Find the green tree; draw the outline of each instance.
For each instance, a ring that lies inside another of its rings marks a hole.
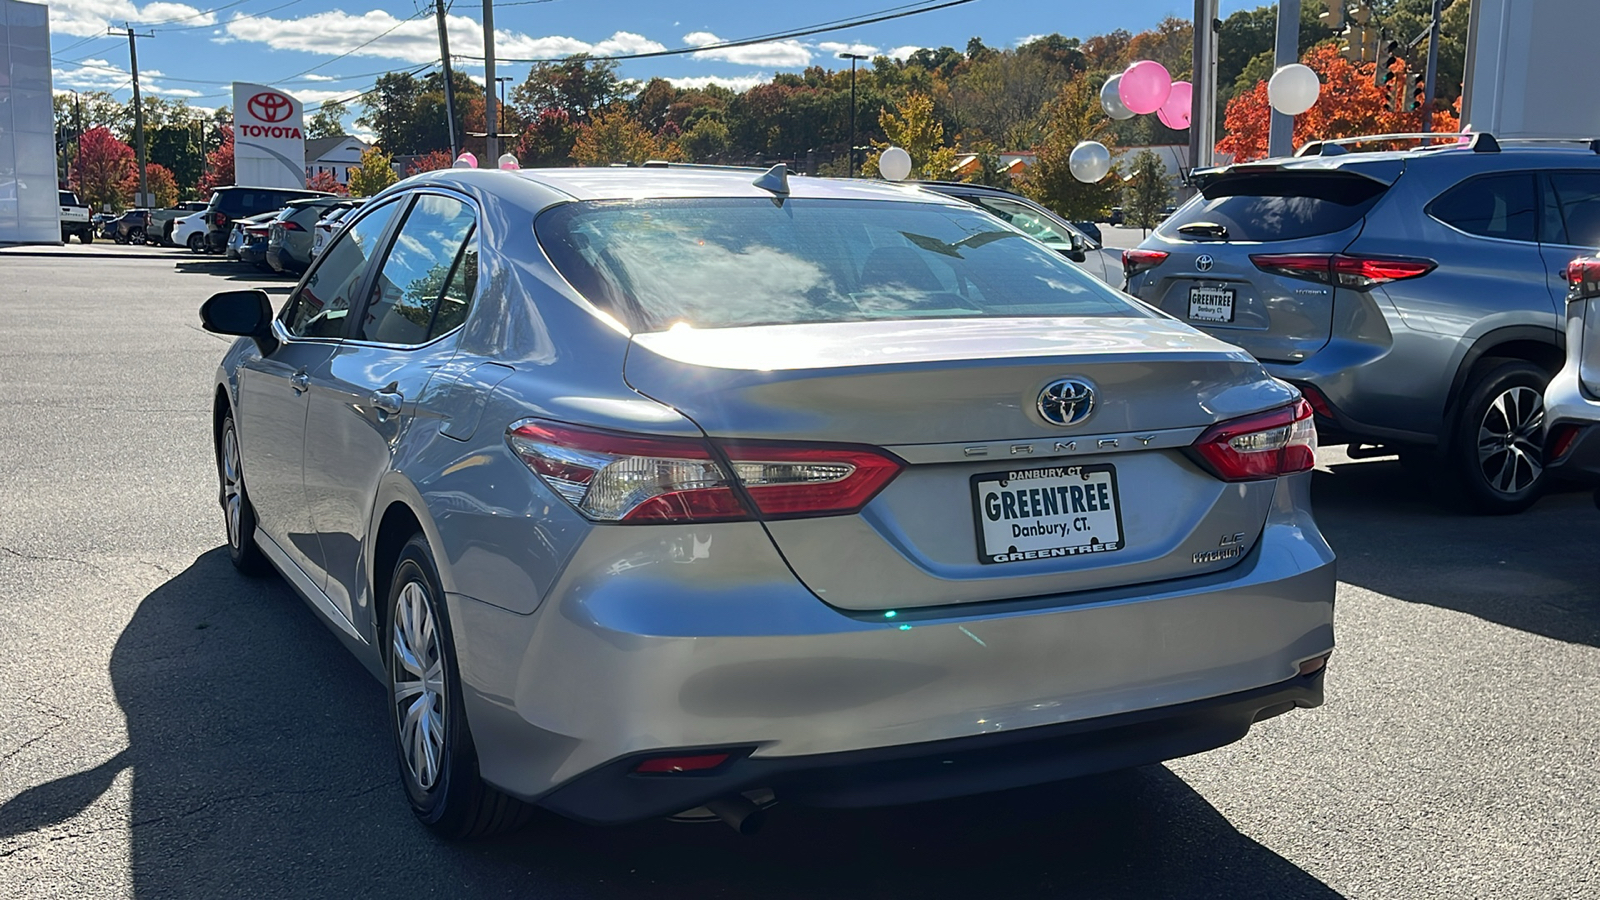
[[[330,100],[320,105],[307,121],[306,137],[314,139],[345,135],[342,120],[349,113],[346,105],[338,101]]]
[[[563,109],[574,123],[582,123],[629,95],[635,84],[621,79],[616,74],[618,63],[607,60],[592,60],[585,54],[577,54],[558,63],[535,63],[524,82],[513,90],[511,99],[525,121],[533,121],[547,108]]]
[[[1110,147],[1117,146],[1110,121],[1099,106],[1098,90],[1088,77],[1079,77],[1064,85],[1047,112],[1041,143],[1036,147],[1035,163],[1021,180],[1023,193],[1069,220],[1092,220],[1116,202],[1118,182],[1114,171],[1100,182],[1089,184],[1078,181],[1071,173],[1069,163],[1072,150],[1082,141],[1097,141]]]
[[[350,169],[348,176],[349,188],[351,196],[360,197],[372,196],[398,181],[398,177],[393,167],[393,157],[376,144],[361,155],[360,166]]]
[[[925,94],[915,92],[908,95],[898,107],[898,111],[886,109],[879,114],[879,124],[886,138],[881,142],[875,141],[876,150],[869,155],[863,166],[863,173],[874,176],[879,174],[878,161],[883,150],[894,145],[906,150],[912,161],[911,178],[929,180],[946,179],[957,158],[956,151],[945,144],[943,124],[935,117],[933,99]]]
[[[678,142],[686,158],[695,162],[706,162],[721,158],[729,150],[729,130],[720,117],[707,115],[698,119],[693,126],[683,133]]]
[[[1123,203],[1125,220],[1128,224],[1147,230],[1154,227],[1160,220],[1163,209],[1169,204],[1172,190],[1172,181],[1162,160],[1153,150],[1145,149],[1136,154],[1132,165],[1131,178]]]
[[[1041,54],[1004,51],[989,51],[966,66],[950,83],[950,97],[958,128],[966,138],[980,138],[1011,147],[1029,147],[1038,141],[1043,111],[1072,73]]]
[[[639,164],[651,159],[674,159],[682,157],[675,144],[661,142],[630,115],[626,108],[620,104],[594,116],[592,121],[579,126],[572,152],[572,159],[583,166],[603,166],[615,163]]]

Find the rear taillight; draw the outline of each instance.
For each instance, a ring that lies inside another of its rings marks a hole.
[[[1314,467],[1317,442],[1310,404],[1302,399],[1290,405],[1263,413],[1220,423],[1210,428],[1192,445],[1192,449],[1217,477],[1232,482],[1264,479],[1306,471]]]
[[[1600,295],[1600,258],[1581,258],[1574,260],[1565,267],[1562,274],[1569,287],[1568,301],[1572,301],[1588,299]]]
[[[512,425],[507,438],[513,450],[541,479],[589,519],[600,522],[643,523],[736,521],[755,518],[728,474],[724,463],[704,440],[636,435],[578,427],[539,420],[527,420]],[[899,459],[868,447],[730,442],[720,447],[738,482],[763,518],[792,518],[849,514],[858,511],[904,467]]]
[[[1548,434],[1545,452],[1545,460],[1547,464],[1559,461],[1569,452],[1580,433],[1580,428],[1574,424],[1564,423],[1551,428]]]
[[[279,223],[285,231],[298,232],[302,232],[306,230],[298,223],[292,220],[286,220],[280,223]]]
[[[1124,276],[1130,278],[1134,275],[1158,266],[1168,258],[1169,254],[1164,251],[1137,249],[1124,250],[1123,257]]]
[[[1268,273],[1346,287],[1364,289],[1380,284],[1428,275],[1437,265],[1434,261],[1418,258],[1360,256],[1336,254],[1294,253],[1290,254],[1256,254],[1249,257],[1256,268]]]
[[[228,218],[223,212],[216,212],[213,216],[212,222],[219,228],[227,226]]]

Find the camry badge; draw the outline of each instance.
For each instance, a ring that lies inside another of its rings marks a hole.
[[[1195,259],[1195,266],[1197,271],[1204,272],[1210,271],[1214,263],[1213,257],[1207,254],[1202,254]]]
[[[1041,416],[1046,422],[1064,427],[1080,424],[1091,415],[1095,402],[1095,391],[1089,383],[1076,379],[1060,379],[1047,384],[1040,393],[1036,405]]]

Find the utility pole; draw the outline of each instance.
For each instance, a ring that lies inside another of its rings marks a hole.
[[[1274,59],[1275,69],[1298,62],[1298,46],[1301,11],[1301,0],[1279,0]],[[1270,124],[1268,157],[1287,156],[1293,154],[1293,117],[1273,110],[1270,114]]]
[[[132,79],[132,95],[135,117],[136,153],[139,183],[139,196],[135,206],[153,206],[149,201],[146,168],[146,148],[136,46],[136,37],[154,38],[154,34],[150,31],[140,35],[133,31],[129,23],[125,23],[125,28],[121,32],[108,28],[107,36],[126,36],[129,42],[130,58],[130,68]]]
[[[483,18],[486,101],[485,107],[486,143],[484,164],[491,169],[497,167],[499,154],[498,115],[495,92],[496,73],[495,68],[493,10],[493,0],[482,0]]]
[[[1193,90],[1189,154],[1191,168],[1210,166],[1213,161],[1213,146],[1215,138],[1215,120],[1217,64],[1217,33],[1219,29],[1219,0],[1195,0],[1192,80]]]
[[[1441,27],[1443,0],[1433,0],[1426,73],[1425,74],[1424,103],[1422,121],[1422,131],[1431,133],[1433,120]]]
[[[867,56],[846,52],[839,52],[837,58],[851,60],[850,132],[849,147],[849,177],[853,178],[857,177],[856,154],[857,130],[856,72],[857,62],[868,58]]]
[[[460,154],[455,125],[455,107],[452,69],[448,41],[444,0],[435,0],[435,8],[442,65],[447,123],[452,160]]]

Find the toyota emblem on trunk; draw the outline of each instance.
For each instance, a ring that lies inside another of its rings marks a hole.
[[[1214,261],[1211,255],[1203,254],[1195,258],[1195,266],[1198,271],[1203,272],[1207,272],[1212,268]]]
[[[1095,400],[1094,388],[1085,381],[1074,379],[1059,379],[1045,386],[1038,396],[1037,409],[1044,420],[1052,424],[1065,427],[1078,424],[1086,420],[1092,413]]]

